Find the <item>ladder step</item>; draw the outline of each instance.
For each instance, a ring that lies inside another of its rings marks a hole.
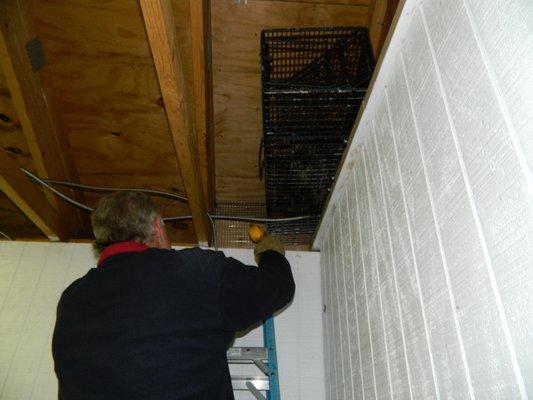
[[[255,361],[262,361],[268,359],[267,350],[265,347],[233,347],[227,350],[227,355],[228,363],[252,363]]]
[[[274,319],[271,317],[263,321],[263,337],[264,347],[233,347],[227,350],[227,356],[228,364],[232,365],[239,364],[252,364],[265,375],[250,376],[252,375],[232,375],[231,378],[233,389],[237,391],[247,391],[251,394],[258,400],[281,400],[278,375],[275,337],[274,326]],[[266,396],[261,393],[266,391]]]
[[[248,391],[249,387],[247,386],[247,382],[251,382],[256,389],[261,391],[265,391],[269,390],[269,381],[268,377],[264,376],[245,376],[238,375],[234,376],[231,376],[232,384],[234,390],[244,391]]]

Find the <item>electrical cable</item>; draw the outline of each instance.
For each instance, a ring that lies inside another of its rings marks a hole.
[[[250,217],[238,216],[216,215],[210,215],[215,220],[233,220],[247,222],[255,222],[259,223],[272,222],[283,222],[296,221],[310,218],[310,215],[302,216],[291,217],[277,218],[266,218]]]
[[[162,218],[164,222],[169,222],[167,223],[174,222],[185,220],[188,220],[192,219],[192,215],[186,215],[182,216],[166,217]]]
[[[187,198],[170,193],[151,189],[131,188],[98,187],[89,185],[85,185],[62,181],[55,181],[40,178],[24,168],[20,169],[31,178],[57,195],[66,201],[78,207],[87,211],[92,212],[92,208],[76,201],[52,187],[51,184],[56,184],[72,188],[102,191],[135,191],[178,199],[183,201]],[[308,215],[292,217],[278,218],[267,218],[221,215],[216,215],[208,214],[208,216],[214,220],[234,220],[238,221],[263,223],[268,222],[284,222],[302,220],[312,217]],[[173,222],[183,220],[192,219],[192,216],[189,215],[185,216],[179,216],[162,218],[166,222]]]
[[[148,189],[132,188],[95,187],[95,186],[77,184],[69,182],[48,180],[40,178],[24,168],[20,169],[32,179],[54,193],[67,202],[88,212],[92,212],[93,208],[76,201],[52,187],[51,184],[55,184],[76,189],[87,190],[94,190],[99,192],[116,191],[130,191],[141,192],[158,196],[171,198],[183,201],[189,201],[184,197],[166,192]],[[191,216],[181,216],[177,217],[170,217],[172,221],[176,221],[193,218]]]
[[[21,168],[22,171],[32,179],[43,186],[48,189],[61,198],[69,203],[87,211],[92,212],[93,210],[92,208],[76,201],[52,187],[43,180],[24,168]]]
[[[3,232],[1,230],[0,232],[0,236],[1,236],[8,240],[12,241],[13,239],[9,236]]]
[[[208,218],[209,218],[212,230],[213,236],[213,242],[215,250],[216,251],[218,251],[218,242],[217,238],[216,229],[213,217],[209,214],[207,214]]]
[[[60,192],[47,183],[48,180],[45,180],[38,177],[24,168],[21,168],[29,177],[46,188],[50,190],[64,200],[73,205],[86,211],[91,212],[93,211],[93,208],[76,201],[72,199],[66,195]],[[179,216],[162,218],[164,222],[174,222],[183,220],[192,219],[193,216],[188,215],[184,216]],[[136,191],[142,192],[144,189],[137,189]],[[70,185],[72,183],[66,182],[60,182],[65,183]],[[78,188],[79,187],[71,186],[74,188]],[[77,185],[76,183],[71,185]],[[165,193],[164,191],[159,193]],[[157,190],[153,192],[158,192]]]
[[[227,215],[220,215],[206,214],[214,220],[230,220],[246,222],[255,222],[259,223],[272,222],[285,222],[301,220],[310,218],[312,216],[306,215],[308,216],[287,217],[283,218],[272,218],[250,217],[239,216]],[[192,216],[188,215],[187,216],[167,217],[162,219],[166,222],[172,222],[181,220],[186,219],[192,219]]]
[[[172,193],[157,190],[149,189],[133,188],[111,187],[104,187],[74,183],[63,181],[44,179],[40,178],[45,182],[49,184],[61,186],[88,191],[101,192],[129,191],[138,192],[154,195],[154,196],[170,198],[185,202],[189,202],[186,197]]]
[[[21,169],[24,173],[32,179],[58,196],[69,203],[88,212],[92,212],[93,208],[76,201],[51,186],[53,184],[59,185],[76,189],[84,190],[105,191],[135,191],[160,196],[173,198],[182,201],[189,201],[181,196],[156,190],[135,188],[131,189],[122,188],[100,187],[85,185],[62,181],[58,181],[43,179],[37,176],[22,167]],[[213,235],[214,248],[218,251],[218,245],[214,220],[231,220],[247,222],[256,222],[260,223],[271,222],[284,222],[301,220],[309,218],[312,216],[303,216],[280,218],[263,218],[225,215],[218,215],[206,214],[210,222]],[[163,222],[173,222],[192,219],[191,215],[168,217],[163,218]],[[0,231],[1,235],[11,240],[8,236]]]

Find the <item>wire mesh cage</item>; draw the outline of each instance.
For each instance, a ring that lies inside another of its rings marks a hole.
[[[310,215],[310,219],[294,223],[271,222],[266,225],[270,232],[278,234],[312,234],[315,230],[354,122],[372,76],[374,61],[367,29],[359,27],[334,27],[328,28],[280,29],[262,31],[261,38],[263,114],[263,140],[265,164],[265,180],[267,216],[273,218]]]
[[[248,238],[248,229],[251,223],[234,220],[216,220],[215,223],[216,234],[218,242],[218,246],[224,248],[254,248],[254,243]],[[257,203],[230,201],[223,202],[218,201],[216,207],[216,213],[222,215],[228,215],[245,217],[266,218],[265,203]]]
[[[241,221],[232,219],[224,220],[219,219],[215,221],[215,225],[217,241],[218,246],[222,248],[252,248],[256,245],[249,239],[248,232],[251,222]],[[216,209],[216,213],[220,215],[228,215],[240,217],[262,218],[266,218],[266,207],[264,203],[229,201],[217,201]],[[312,236],[299,234],[298,224],[307,221],[280,221],[276,223],[280,224],[293,225],[292,230],[293,234],[277,235],[284,245],[294,246],[305,245],[310,242]],[[254,224],[266,227],[263,223],[254,222]]]
[[[373,69],[374,62],[367,29],[362,27],[327,27],[319,28],[274,29],[262,31],[261,40],[263,83],[263,90],[286,88],[299,89],[303,87],[321,89],[338,89],[344,86],[348,89],[357,88],[364,88],[368,85]]]

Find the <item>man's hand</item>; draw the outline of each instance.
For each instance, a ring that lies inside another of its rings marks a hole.
[[[270,250],[277,252],[283,255],[285,254],[285,249],[282,243],[277,237],[273,236],[266,236],[258,243],[257,243],[254,249],[254,254],[257,265],[259,265],[260,257],[261,253]]]

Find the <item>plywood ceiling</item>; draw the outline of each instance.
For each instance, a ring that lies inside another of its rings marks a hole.
[[[28,0],[37,34],[43,45],[47,66],[50,70],[61,117],[67,129],[70,150],[81,182],[90,185],[152,188],[182,194],[186,193],[181,178],[138,0]],[[217,201],[264,202],[264,185],[258,178],[258,150],[262,132],[260,58],[260,32],[264,29],[288,27],[335,26],[369,26],[380,0],[293,0],[279,1],[257,0],[211,0],[211,34],[214,122],[214,154]],[[34,171],[32,159],[4,78],[0,71],[0,145],[20,165]],[[174,0],[174,15],[186,79],[186,99],[193,99],[190,10],[188,1]],[[31,223],[5,196],[0,194],[0,230],[16,238],[44,237]],[[173,241],[181,243],[196,243],[192,222],[169,227]],[[190,214],[188,205],[169,200],[158,201],[165,216]],[[100,195],[86,193],[86,202],[93,207]],[[190,114],[194,116],[194,101],[189,101]]]
[[[181,194],[185,193],[169,131],[168,124],[138,2],[129,0],[100,1],[61,1],[35,0],[33,9],[37,29],[46,51],[63,117],[68,129],[69,139],[81,182],[92,185],[151,188]],[[184,58],[190,61],[188,21],[188,2],[176,1],[176,20],[184,22],[178,25],[178,34],[182,37]],[[159,202],[165,215],[188,215],[188,205],[167,200]],[[195,242],[193,227],[189,222],[185,231],[171,228],[173,240]],[[93,205],[99,196],[87,195],[89,203]],[[189,77],[193,66],[189,61],[188,70]]]

